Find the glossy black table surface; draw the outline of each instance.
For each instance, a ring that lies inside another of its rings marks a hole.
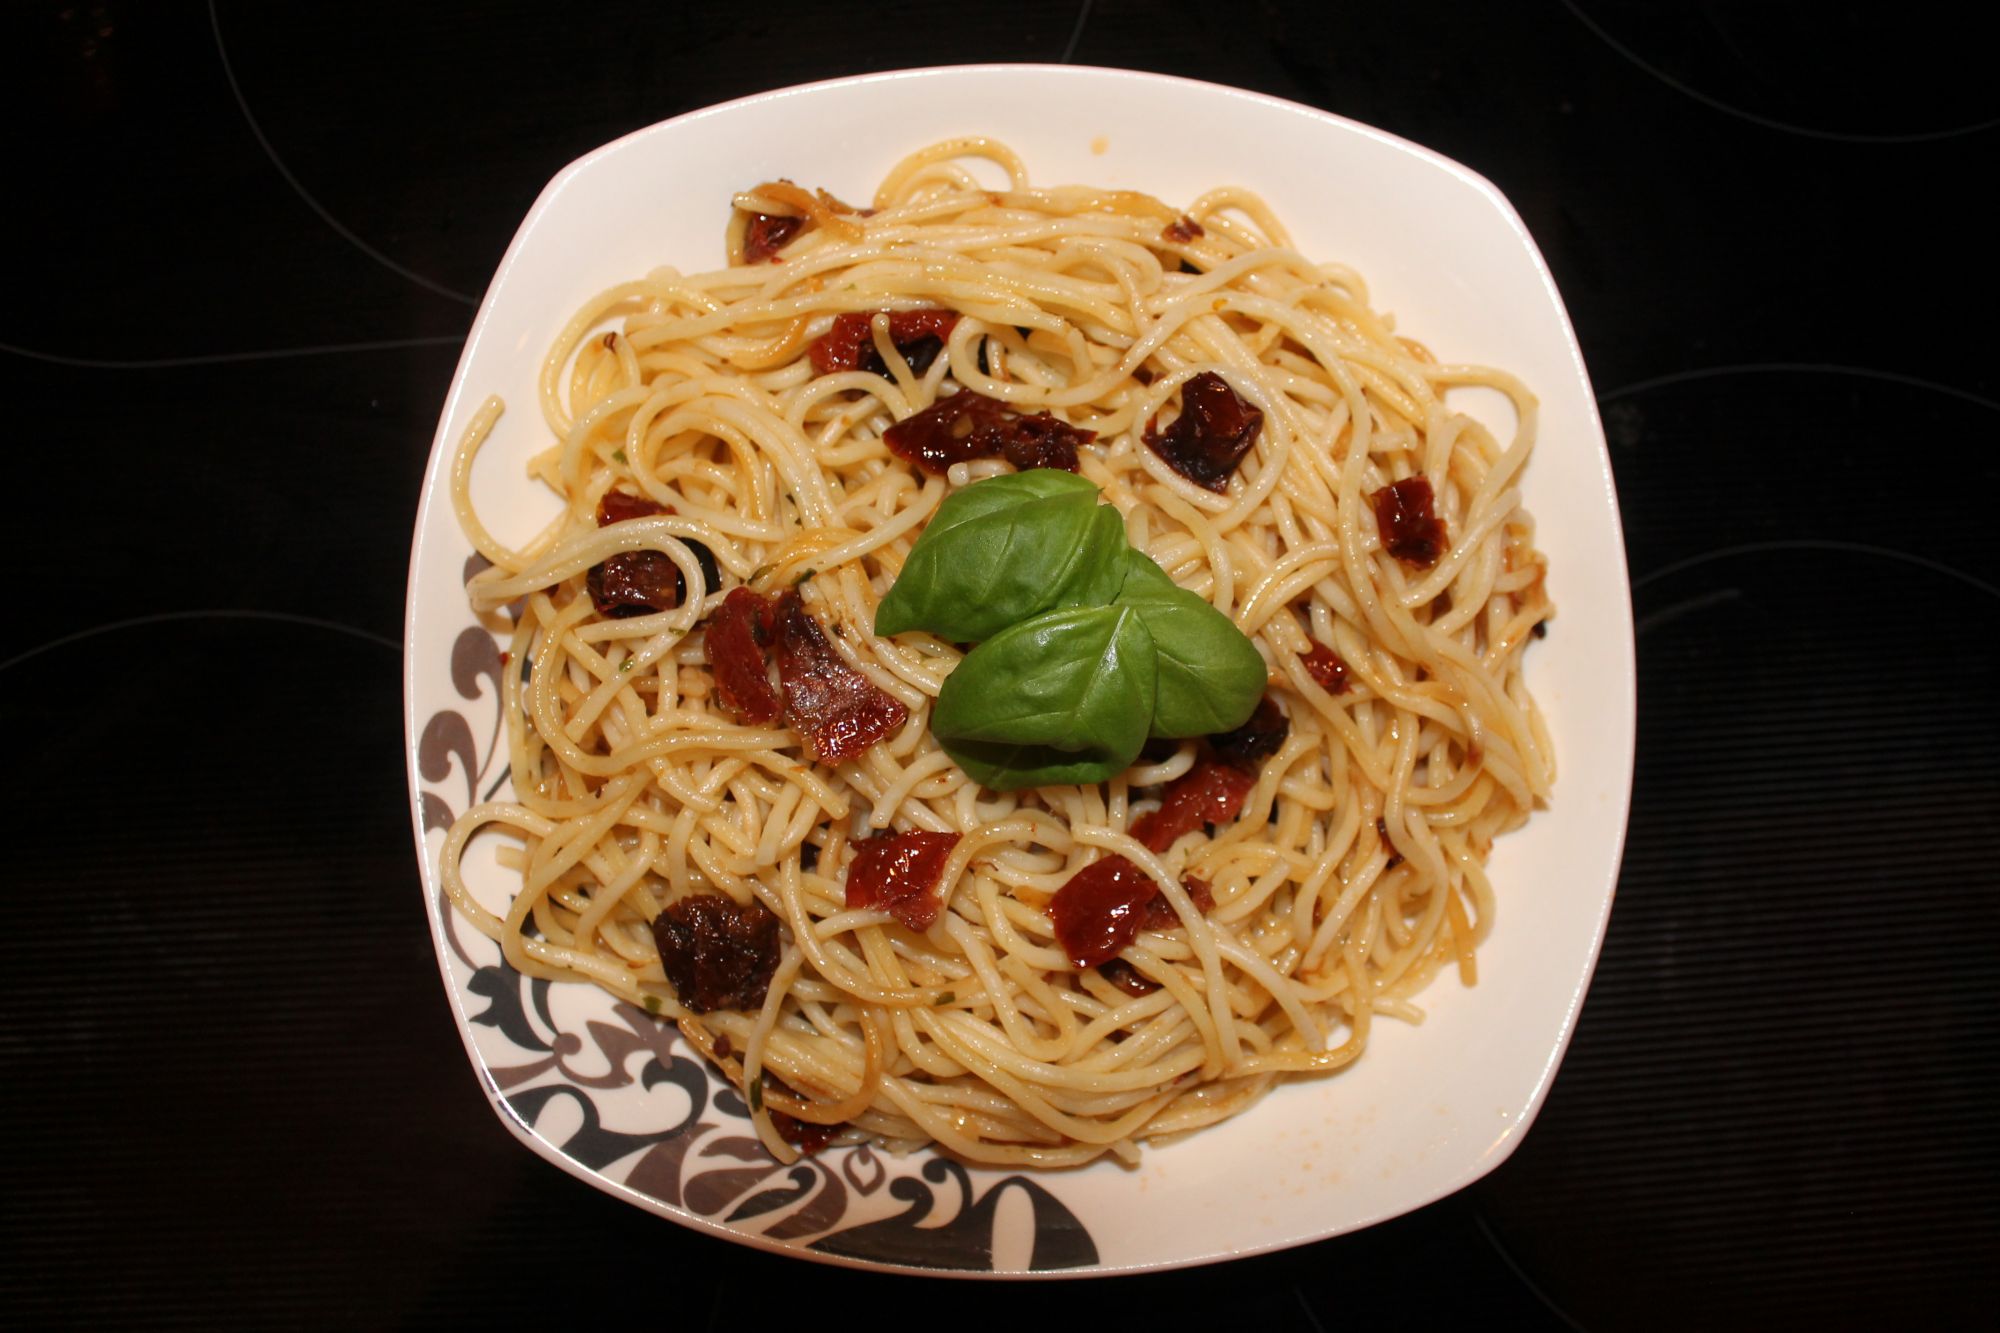
[[[7,154],[0,385],[17,494],[0,680],[14,753],[8,790],[12,947],[0,977],[7,1060],[0,1323],[354,1325],[634,1319],[685,1329],[892,1311],[930,1320],[1225,1318],[1267,1328],[1951,1326],[1989,1318],[1995,1302],[1997,814],[1994,494],[2000,493],[1991,212],[1975,200],[2000,148],[2000,87],[1943,5],[1550,0],[1458,6],[1023,0],[1007,7],[482,3],[19,2],[0,11]],[[463,334],[507,240],[542,184],[574,157],[629,130],[738,95],[849,72],[967,61],[1075,62],[1177,73],[1275,94],[1369,123],[1465,162],[1509,195],[1551,264],[1599,391],[1626,528],[1640,658],[1639,756],[1627,856],[1601,965],[1567,1061],[1525,1145],[1485,1181],[1376,1229],[1278,1255],[1157,1276],[982,1288],[797,1264],[693,1234],[595,1192],[520,1148],[489,1111],[451,1023],[427,935],[404,780],[399,666],[406,565],[420,474]]]

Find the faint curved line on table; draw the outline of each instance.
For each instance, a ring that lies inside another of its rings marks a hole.
[[[1292,1292],[1313,1333],[1328,1333],[1326,1327],[1311,1307],[1300,1283],[1296,1281],[1292,1285]]]
[[[1826,363],[1773,362],[1723,365],[1674,372],[1621,386],[1596,395],[1601,405],[1623,397],[1675,384],[1735,374],[1782,373],[1832,373],[1876,380],[1933,391],[1962,400],[1990,411],[2000,412],[2000,403],[1963,389],[1899,372]]]
[[[714,1283],[710,1300],[708,1317],[704,1325],[704,1333],[713,1333],[719,1326],[725,1311],[724,1299],[725,1282],[719,1278]],[[736,1327],[736,1310],[733,1303],[727,1308],[731,1321],[730,1327]]]
[[[358,627],[319,618],[290,613],[249,609],[202,609],[159,613],[109,622],[61,636],[0,662],[0,673],[46,653],[79,641],[122,630],[153,625],[209,619],[270,621],[339,633],[373,643],[398,653],[403,652],[404,644]]]
[[[1067,64],[1072,61],[1093,7],[1094,0],[1083,0],[1080,9],[1058,63]]]
[[[1635,593],[1652,582],[1709,562],[1744,555],[1772,552],[1818,551],[1858,554],[1895,560],[1952,578],[1990,597],[2000,598],[2000,587],[1954,567],[1927,557],[1891,548],[1835,539],[1795,538],[1754,542],[1719,548],[1676,561],[1635,579],[1631,586]]]
[[[1671,605],[1638,619],[1634,628],[1634,639],[1641,638],[1651,631],[1693,614],[1740,599],[1743,594],[1741,588],[1725,588],[1707,592]]]
[[[381,265],[431,292],[468,305],[477,305],[477,299],[437,282],[402,265],[373,247],[333,216],[303,185],[285,165],[268,139],[250,108],[234,73],[221,32],[214,0],[208,0],[208,10],[218,55],[231,92],[250,130],[267,157],[283,178],[305,203],[332,229],[351,244]]]
[[[165,369],[242,363],[372,351],[399,350],[424,347],[463,345],[465,335],[440,335],[414,338],[355,343],[342,343],[242,352],[204,354],[182,357],[127,360],[115,360],[79,357],[47,352],[8,343],[0,343],[0,352],[32,360],[73,368],[125,370]]]
[[[1473,1220],[1495,1254],[1531,1294],[1566,1327],[1576,1333],[1587,1333],[1583,1325],[1567,1313],[1522,1267],[1495,1233],[1486,1218],[1482,1209],[1475,1205],[1470,1210]]]
[[[1564,7],[1581,23],[1616,53],[1663,84],[1711,109],[1768,129],[1826,141],[1859,144],[1902,144],[1935,141],[1977,133],[2000,124],[2000,117],[1942,130],[1895,134],[1870,134],[1822,130],[1765,117],[1714,98],[1685,84],[1643,59],[1583,13],[1572,0],[1563,0]]]

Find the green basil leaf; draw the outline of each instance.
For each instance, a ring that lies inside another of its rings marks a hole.
[[[1155,648],[1137,609],[1098,605],[1051,610],[1005,629],[967,655],[945,683],[932,713],[931,728],[961,767],[986,786],[1004,791],[1030,786],[1102,781],[1129,766],[1147,739],[1156,685]]]
[[[1087,535],[1085,548],[1079,555],[1073,576],[1068,580],[1061,595],[1048,605],[1104,606],[1115,600],[1126,578],[1125,556],[1131,552],[1122,515],[1113,505],[1101,505],[1093,513],[1093,526]]]
[[[1268,667],[1252,642],[1231,620],[1198,595],[1178,587],[1152,559],[1129,547],[1124,560],[1126,576],[1114,605],[1129,606],[1138,612],[1155,646],[1157,682],[1151,736],[1167,739],[1209,735],[1230,730],[1246,722],[1264,693]]]
[[[1061,495],[1097,495],[1096,485],[1077,474],[1058,469],[1039,468],[995,476],[958,489],[944,501],[927,526],[925,536],[941,535],[964,522],[1016,505]]]
[[[1129,547],[1121,560],[1121,584],[1117,600],[1130,603],[1149,599],[1156,600],[1183,591],[1157,563],[1142,552]]]
[[[904,569],[877,612],[875,632],[884,636],[920,628],[957,642],[979,642],[1047,609],[1068,605],[1101,605],[1111,600],[1122,582],[1121,553],[1127,549],[1122,521],[1115,508],[1097,505],[1094,485],[1059,469],[1037,469],[981,481],[948,499],[913,548]]]

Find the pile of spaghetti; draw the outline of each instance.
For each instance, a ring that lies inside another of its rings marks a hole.
[[[1553,756],[1520,667],[1551,608],[1518,485],[1534,439],[1535,398],[1505,372],[1439,362],[1374,310],[1357,272],[1302,256],[1257,196],[1224,187],[1177,209],[1130,191],[1032,187],[1018,158],[991,140],[954,140],[905,158],[864,209],[779,181],[740,194],[726,236],[731,266],[690,276],[665,267],[591,299],[563,328],[544,364],[541,401],[553,443],[530,467],[566,504],[553,526],[518,551],[493,539],[469,504],[468,477],[501,405],[489,400],[458,450],[452,495],[461,524],[492,567],[471,581],[472,604],[512,634],[506,700],[514,798],[469,809],[448,834],[442,875],[454,902],[525,975],[591,982],[671,1020],[748,1095],[760,1136],[782,1160],[841,1135],[1008,1165],[1070,1166],[1237,1115],[1280,1080],[1324,1074],[1357,1059],[1377,1018],[1421,1019],[1411,999],[1443,968],[1474,978],[1474,949],[1495,917],[1487,855],[1550,791]],[[966,648],[924,631],[877,635],[875,614],[946,497],[1015,466],[1000,455],[925,470],[884,440],[893,426],[968,391],[1078,441],[1073,467],[1122,516],[1129,545],[1234,622],[1265,661],[1264,731],[1220,805],[1187,788],[1213,778],[1222,738],[1160,740],[1104,782],[995,791],[967,776],[929,728],[932,707]],[[801,732],[784,678],[781,708],[749,711],[719,683],[718,626],[732,615],[739,642],[802,634],[823,667],[894,704],[860,752]],[[1059,941],[1054,904],[1088,866],[1122,857],[1140,897],[1110,959],[1092,966]],[[1220,472],[1178,465],[1167,446],[1205,376],[1262,423]],[[522,884],[504,911],[481,906],[460,864],[480,831],[497,831]],[[854,894],[849,874],[869,851],[921,866],[928,911]],[[1506,440],[1445,401],[1465,384],[1500,390],[1516,411]],[[619,576],[638,570],[672,594],[620,605]],[[698,952],[676,984],[662,958],[668,936]],[[689,969],[724,976],[721,995],[689,995]],[[1391,530],[1419,500],[1414,550]]]

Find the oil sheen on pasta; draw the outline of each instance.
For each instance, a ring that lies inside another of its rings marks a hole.
[[[1115,1155],[1237,1115],[1282,1080],[1329,1075],[1360,1056],[1378,1019],[1420,1020],[1413,999],[1443,967],[1474,981],[1474,949],[1496,917],[1485,865],[1494,841],[1549,797],[1553,755],[1521,673],[1524,649],[1551,610],[1518,484],[1534,440],[1535,398],[1504,371],[1440,363],[1373,309],[1359,273],[1293,250],[1283,225],[1253,193],[1226,186],[1177,208],[1132,192],[1036,186],[1005,145],[962,139],[923,149],[896,165],[863,212],[783,184],[740,195],[728,239],[735,266],[690,275],[664,267],[594,297],[563,326],[544,364],[541,401],[550,443],[530,468],[566,505],[555,524],[520,550],[496,542],[472,512],[467,481],[500,405],[489,400],[459,448],[452,492],[461,524],[493,568],[472,581],[470,599],[530,669],[507,674],[513,798],[469,809],[448,836],[442,867],[451,898],[523,974],[595,983],[670,1020],[753,1097],[759,1134],[782,1160],[825,1135],[782,1133],[771,1112],[898,1147],[932,1143],[969,1161],[1057,1167]],[[922,632],[876,637],[875,612],[928,519],[953,488],[1012,468],[996,457],[930,475],[890,452],[883,432],[961,387],[1091,432],[1078,468],[1122,514],[1130,544],[1234,621],[1268,662],[1268,695],[1289,723],[1234,820],[1196,828],[1156,855],[1130,832],[1203,752],[1200,740],[1153,745],[1126,773],[1100,784],[993,794],[965,777],[926,728],[930,707],[963,652]],[[703,620],[741,584],[771,595],[794,586],[839,653],[909,711],[894,734],[838,768],[815,764],[783,721],[747,726],[720,704],[703,649]],[[761,1009],[689,1012],[664,976],[649,922],[695,892],[760,903],[779,919],[780,957]],[[1110,967],[1075,969],[1055,939],[1050,900],[1081,869],[1117,853],[1155,880],[1173,925],[1141,931]],[[957,834],[942,872],[944,910],[920,933],[884,910],[849,910],[843,885],[859,839],[888,830]],[[1264,415],[1255,443],[1217,487],[1175,474],[1146,440],[1179,414],[1183,385],[1215,373]],[[934,307],[959,313],[932,355],[905,357],[875,320],[862,369],[820,373],[808,351],[845,314]],[[635,549],[672,560],[687,599],[661,612],[598,614],[586,571]],[[1374,496],[1417,477],[1428,483],[1446,546],[1427,566],[1386,550]],[[474,891],[459,868],[468,840],[497,833],[519,885]],[[1446,403],[1447,389],[1467,384],[1506,394],[1518,420],[1506,439]],[[613,489],[651,498],[663,512],[601,528],[596,511]],[[1205,914],[1184,883],[1213,894]]]

